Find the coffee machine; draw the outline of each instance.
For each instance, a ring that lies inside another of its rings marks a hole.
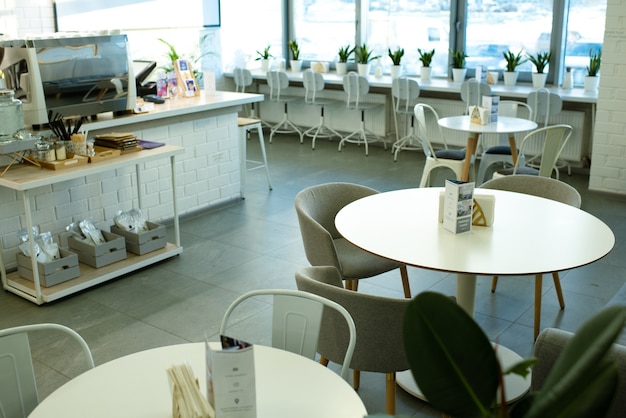
[[[5,88],[15,91],[15,98],[22,101],[25,124],[36,127],[48,123],[51,116],[74,117],[96,117],[99,113],[124,111],[134,109],[136,100],[136,85],[126,35],[84,35],[71,33],[21,39],[0,39],[0,47],[3,53],[0,69],[3,73]]]

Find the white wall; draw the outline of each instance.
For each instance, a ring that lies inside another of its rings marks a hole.
[[[0,33],[13,36],[22,36],[35,33],[46,33],[54,31],[54,18],[52,0],[0,0]]]
[[[589,189],[621,194],[626,194],[626,85],[624,81],[626,74],[626,0],[608,0],[607,7],[607,14],[601,71],[600,85],[597,109],[597,113],[592,154]]]

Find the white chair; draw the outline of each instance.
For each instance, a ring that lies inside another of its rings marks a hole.
[[[494,172],[493,177],[494,178],[510,175],[523,174],[545,177],[550,177],[554,169],[559,156],[571,136],[573,129],[571,126],[562,124],[539,128],[531,132],[524,137],[520,145],[520,155],[529,155],[527,149],[534,149],[533,156],[526,161],[534,161],[539,163],[537,168],[521,163],[522,158],[518,158],[515,165],[511,168],[502,169]]]
[[[415,129],[415,119],[414,108],[420,93],[419,83],[415,80],[407,77],[400,77],[393,80],[391,88],[394,113],[394,121],[396,133],[396,140],[392,146],[392,150],[394,157],[394,161],[397,161],[398,153],[403,150],[409,150],[414,151],[422,149],[420,142]],[[398,123],[398,116],[402,116],[410,121],[410,126],[405,136],[400,138]]]
[[[498,136],[498,145],[485,148],[482,153],[476,181],[480,184],[486,181],[487,169],[497,163],[510,166],[514,166],[510,145],[508,141],[508,135],[502,134]],[[532,114],[532,110],[530,106],[524,102],[514,101],[505,101],[499,101],[498,115],[508,117],[523,117],[530,120]],[[524,158],[518,152],[519,158]],[[484,135],[481,136],[484,142]]]
[[[488,96],[491,95],[491,88],[487,83],[480,82],[476,79],[472,78],[462,83],[460,93],[462,101],[466,104],[466,108],[465,113],[468,114],[470,106],[482,106],[482,97],[486,95]]]
[[[264,135],[261,121],[257,119],[246,118],[238,117],[238,124],[240,140],[240,161],[241,183],[240,190],[242,198],[245,198],[246,182],[246,172],[254,170],[264,168],[265,170],[269,190],[272,190],[272,188],[264,141]],[[256,130],[259,140],[263,161],[264,162],[260,162],[247,159],[247,139],[251,130]],[[255,166],[249,169],[247,167],[247,163],[253,163]]]
[[[236,67],[233,71],[235,85],[236,87],[236,91],[241,93],[245,93],[248,88],[253,85],[253,78],[249,70],[241,67]],[[257,119],[258,115],[256,113],[256,108],[254,102],[250,104],[250,108],[249,112],[246,112],[244,116],[253,119]],[[269,127],[269,124],[263,122],[261,123]]]
[[[234,310],[243,302],[251,298],[259,296],[273,296],[272,327],[272,346],[310,358],[315,360],[320,332],[323,312],[326,307],[331,308],[344,318],[348,328],[349,336],[340,374],[343,378],[347,380],[350,365],[356,344],[356,330],[354,321],[348,311],[337,303],[320,296],[299,290],[279,289],[263,289],[250,291],[238,297],[228,308],[223,317],[220,328],[220,335],[228,335],[226,329]]]
[[[79,345],[89,369],[94,367],[93,357],[87,344],[81,336],[71,329],[62,325],[45,323],[21,326],[0,330],[0,416],[4,418],[26,418],[38,404],[39,400],[28,336],[29,332],[48,331],[64,333]],[[64,350],[69,356],[70,351],[66,351],[64,346]],[[47,347],[47,351],[53,347]],[[72,363],[76,358],[72,358]]]
[[[428,105],[419,103],[414,107],[415,117],[418,124],[418,135],[422,142],[422,146],[426,159],[419,187],[426,187],[429,183],[431,173],[435,168],[446,167],[452,170],[455,174],[457,180],[461,179],[466,150],[454,150],[448,149],[441,127],[437,123],[439,116],[434,108]],[[435,150],[432,145],[432,141],[443,145],[444,149]],[[431,140],[432,137],[435,141]]]
[[[325,89],[325,82],[321,74],[310,69],[303,71],[303,83],[305,90],[305,104],[320,107],[320,119],[319,123],[305,131],[303,135],[312,137],[312,149],[315,149],[316,137],[329,138],[336,136],[341,140],[343,137],[337,131],[325,124],[325,107],[339,102],[334,99],[317,97],[317,93]]]
[[[297,133],[300,138],[300,143],[303,143],[303,132],[289,119],[288,104],[300,100],[300,98],[295,96],[291,96],[284,94],[284,90],[288,88],[289,82],[287,75],[284,71],[275,70],[267,71],[267,82],[270,89],[269,100],[283,105],[283,117],[281,121],[271,127],[269,142],[272,143],[273,137],[276,133]]]
[[[534,91],[530,92],[527,98],[527,102],[533,110],[531,119],[537,123],[539,127],[550,126],[550,118],[557,115],[562,111],[563,103],[561,97],[556,93],[552,92],[546,88],[542,88]],[[555,166],[555,175],[558,180],[559,176],[559,169],[565,167],[569,176],[571,173],[571,165],[567,162],[562,160],[558,160]],[[535,167],[539,165],[539,161],[528,160],[527,164]]]
[[[382,141],[386,150],[386,140],[365,127],[365,115],[367,111],[381,106],[380,104],[364,102],[364,100],[369,91],[369,83],[366,77],[359,76],[357,72],[351,72],[343,77],[343,88],[346,95],[346,108],[358,111],[360,114],[360,122],[359,129],[341,139],[337,150],[340,151],[346,142],[358,144],[359,145],[364,144],[366,157],[369,151],[367,146],[371,142],[375,142]]]
[[[561,181],[547,177],[543,177],[527,175],[516,175],[492,179],[484,183],[481,188],[487,189],[504,190],[536,196],[557,201],[577,208],[581,207],[582,200],[580,195],[575,188]],[[542,289],[542,275],[538,273],[535,277],[534,325],[534,338],[536,339],[540,331],[541,311]],[[553,281],[559,304],[562,310],[565,306],[561,286],[559,272],[552,272]],[[491,291],[495,292],[498,281],[498,276],[492,276],[492,282]]]

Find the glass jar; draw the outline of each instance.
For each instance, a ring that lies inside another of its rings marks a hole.
[[[55,141],[54,144],[56,160],[61,161],[65,160],[67,158],[65,144],[63,141]]]
[[[49,142],[43,141],[35,143],[36,159],[43,161],[50,162],[55,160],[55,151]]]
[[[0,142],[5,142],[12,141],[20,138],[16,134],[24,129],[24,120],[22,106],[22,102],[19,100],[14,98],[14,90],[0,90]]]

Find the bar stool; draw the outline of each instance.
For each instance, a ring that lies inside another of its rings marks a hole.
[[[260,120],[256,119],[238,117],[238,123],[240,146],[240,162],[241,182],[240,189],[241,197],[245,199],[246,177],[247,171],[257,170],[255,169],[265,168],[265,169],[269,190],[273,190],[271,183],[266,154],[262,124]],[[262,154],[263,162],[247,160],[247,150],[246,148],[249,131],[253,130],[256,129],[260,144]],[[251,169],[247,169],[247,161],[257,165]]]
[[[250,70],[240,67],[236,67],[233,71],[234,79],[236,87],[236,92],[245,93],[247,88],[253,85],[253,78],[251,74]],[[258,118],[256,111],[255,103],[254,102],[250,104],[250,108],[249,112],[245,112],[247,117],[254,119]],[[261,123],[267,127],[271,126],[267,123],[261,120]]]

